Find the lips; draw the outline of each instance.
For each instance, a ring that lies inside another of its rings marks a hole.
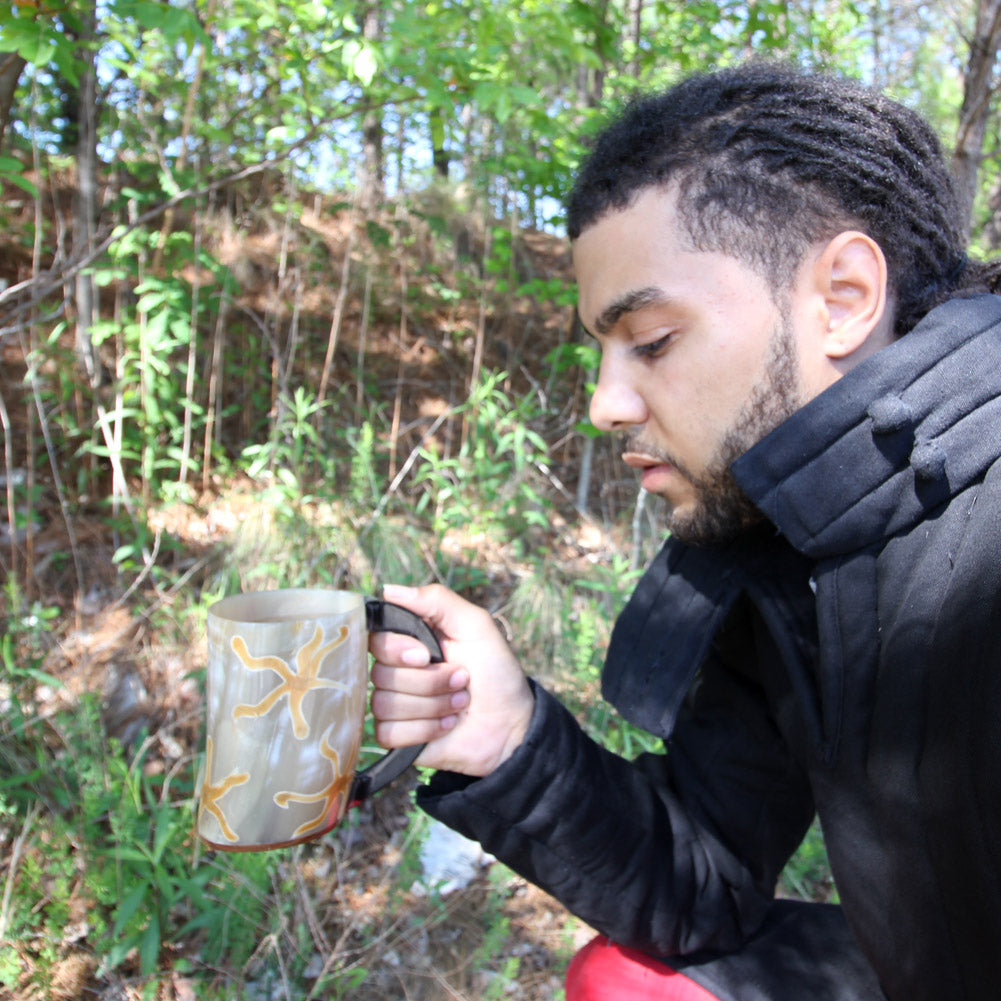
[[[654,467],[668,466],[672,465],[660,458],[641,452],[627,451],[622,454],[622,458],[626,465],[638,469],[642,470]]]
[[[633,451],[626,451],[621,455],[625,464],[640,471],[642,488],[651,493],[659,493],[669,489],[675,468],[671,463],[645,452]]]

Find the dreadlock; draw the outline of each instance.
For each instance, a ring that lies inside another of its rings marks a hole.
[[[896,296],[896,334],[904,334],[933,306],[958,292],[984,291],[997,280],[996,269],[968,262],[952,183],[935,133],[920,116],[875,91],[841,78],[810,74],[769,64],[748,65],[692,77],[663,93],[635,99],[598,138],[577,179],[568,203],[568,230],[571,240],[610,211],[624,209],[644,187],[677,184],[680,216],[695,249],[728,253],[762,273],[775,291],[786,288],[809,246],[848,228],[861,229],[879,244],[887,259],[891,292]]]

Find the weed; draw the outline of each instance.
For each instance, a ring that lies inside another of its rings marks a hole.
[[[375,471],[375,436],[371,422],[366,420],[357,431],[351,434],[353,449],[350,466],[350,478],[349,495],[352,502],[357,506],[362,508],[377,501],[380,491]]]
[[[825,844],[819,822],[814,822],[799,848],[787,864],[780,879],[780,888],[785,894],[807,900],[838,903],[838,896],[831,877]]]
[[[449,529],[461,527],[468,535],[480,532],[518,543],[529,528],[544,529],[549,526],[548,505],[536,483],[538,464],[543,463],[549,449],[542,436],[530,426],[540,413],[531,393],[516,401],[501,388],[506,372],[485,372],[470,398],[460,410],[466,418],[468,431],[457,456],[445,458],[428,449],[421,449],[422,464],[414,483],[423,489],[415,507],[419,514],[431,509],[434,534],[442,537]]]

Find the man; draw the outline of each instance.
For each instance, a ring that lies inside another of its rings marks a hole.
[[[996,635],[1001,609],[1001,298],[988,293],[997,273],[967,260],[948,174],[931,128],[909,110],[848,82],[754,65],[697,77],[631,105],[599,138],[570,195],[569,220],[582,321],[601,346],[602,362],[590,414],[599,428],[624,434],[623,458],[670,506],[670,537],[615,625],[602,691],[626,718],[665,739],[665,754],[626,762],[590,742],[560,704],[525,676],[487,614],[440,587],[386,590],[386,596],[429,618],[442,634],[446,663],[428,667],[426,651],[401,636],[373,637],[376,734],[385,747],[428,741],[419,762],[439,770],[417,799],[427,811],[470,836],[604,934],[570,964],[567,998],[960,1001],[1001,997],[1001,646]],[[841,907],[773,900],[776,879],[816,813],[823,828]]]

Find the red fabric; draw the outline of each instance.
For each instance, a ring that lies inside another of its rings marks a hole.
[[[598,936],[573,957],[566,974],[566,1001],[673,1001],[718,1001],[715,995],[665,964],[636,950],[616,945],[603,936]]]

